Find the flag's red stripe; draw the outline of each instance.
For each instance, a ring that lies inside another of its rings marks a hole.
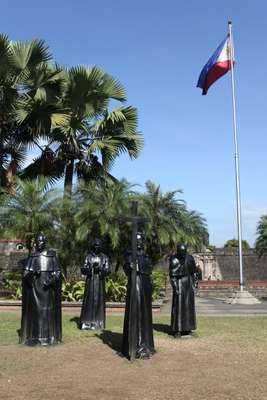
[[[208,73],[203,90],[203,94],[206,94],[210,86],[217,80],[225,74],[231,69],[231,64],[230,60],[228,60],[214,64]]]

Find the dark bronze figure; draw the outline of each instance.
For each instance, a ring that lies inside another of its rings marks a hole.
[[[178,244],[176,254],[170,258],[169,271],[171,284],[173,289],[173,294],[171,316],[171,331],[174,336],[179,336],[191,334],[196,328],[195,298],[194,289],[194,279],[196,272],[196,265],[193,256],[187,253],[187,248],[185,244]]]
[[[136,238],[136,243],[137,247],[136,252],[136,256],[133,256],[134,250],[128,255],[124,266],[124,270],[128,277],[126,303],[123,334],[122,353],[128,358],[132,359],[137,358],[148,359],[155,351],[154,346],[152,320],[152,291],[151,274],[152,268],[151,263],[144,250],[144,247],[142,234],[137,233]],[[132,349],[136,350],[134,356],[131,354],[133,350]]]
[[[84,265],[81,269],[81,273],[86,276],[86,281],[83,302],[80,319],[80,329],[105,329],[105,278],[110,271],[110,265],[109,258],[101,252],[102,242],[98,239],[94,239],[91,251],[86,257]]]
[[[20,336],[20,342],[27,345],[52,345],[62,341],[61,306],[61,269],[55,252],[50,250],[46,250],[46,237],[41,233],[36,235],[35,245],[35,249],[30,255],[24,264],[24,269],[22,283],[22,314]]]

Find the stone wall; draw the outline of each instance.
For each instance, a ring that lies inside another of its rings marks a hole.
[[[197,264],[202,271],[202,280],[239,280],[239,267],[238,250],[234,249],[215,249],[215,251],[195,254],[194,255]],[[267,257],[263,256],[260,259],[253,249],[243,252],[243,272],[245,280],[267,280]]]
[[[212,252],[206,252],[194,254],[195,259],[202,272],[202,280],[239,280],[239,273],[238,250],[234,249],[216,249]],[[26,258],[28,253],[26,249],[18,249],[19,241],[0,241],[0,272],[6,270],[19,270],[18,261]],[[243,268],[245,280],[267,280],[267,257],[261,257],[260,259],[253,249],[243,252]],[[160,265],[161,268],[168,269],[168,262]]]
[[[20,268],[17,263],[21,260],[26,258],[28,254],[28,251],[24,248],[20,248],[20,242],[18,241],[5,241],[1,240],[0,243],[0,273],[3,271],[16,271],[20,270]]]

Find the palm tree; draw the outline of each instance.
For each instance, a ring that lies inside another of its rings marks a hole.
[[[1,208],[1,216],[4,222],[3,223],[4,234],[8,237],[16,237],[26,242],[26,246],[30,252],[32,248],[32,239],[39,230],[45,231],[52,228],[53,222],[51,216],[51,210],[57,196],[57,189],[52,189],[47,187],[47,179],[43,177],[39,177],[34,180],[25,180],[23,181],[17,178],[16,183],[17,189],[15,194],[7,196],[4,203]]]
[[[179,227],[181,234],[178,240],[188,244],[193,250],[197,251],[201,251],[207,247],[209,243],[209,236],[207,228],[206,221],[202,214],[194,210],[189,210],[185,208],[183,213],[177,214],[176,222]]]
[[[61,196],[55,199],[51,204],[50,212],[52,223],[47,230],[48,241],[51,246],[57,250],[59,260],[64,272],[65,277],[72,280],[73,276],[77,277],[77,271],[80,271],[80,267],[84,260],[85,242],[76,240],[76,232],[79,226],[77,224],[75,218],[79,201],[75,192],[72,197],[63,197]]]
[[[258,223],[257,230],[257,235],[255,247],[257,252],[260,256],[267,254],[267,215],[262,215]]]
[[[101,237],[104,241],[105,250],[116,259],[117,264],[117,268],[130,244],[129,241],[131,236],[130,232],[131,228],[125,219],[130,215],[131,198],[135,193],[132,188],[135,186],[124,180],[115,182],[110,182],[109,184],[99,185],[94,182],[88,183],[85,182],[79,185],[78,192],[79,202],[78,211],[75,218],[77,228],[76,237],[79,242],[87,242],[91,238],[97,236]]]
[[[190,246],[195,248],[204,243],[208,235],[204,219],[201,215],[194,211],[188,211],[184,201],[176,198],[177,194],[183,192],[179,189],[174,191],[163,193],[159,186],[150,181],[146,181],[146,186],[147,192],[139,196],[141,207],[141,213],[148,218],[148,222],[145,228],[147,245],[147,249],[154,264],[160,260],[164,256],[171,252],[178,241],[186,241]]]
[[[160,188],[160,185],[157,185],[150,181],[147,181],[145,185],[147,191],[139,196],[140,204],[141,205],[140,212],[147,217],[148,221],[145,227],[147,246],[147,250],[151,258],[153,263],[156,263],[163,255],[167,253],[169,248],[176,242],[179,229],[176,222],[176,216],[178,212],[182,213],[184,209],[184,204],[183,200],[177,199],[176,195],[183,192],[181,190],[177,190],[170,192],[163,193]]]
[[[48,176],[49,172],[56,179],[64,175],[64,194],[72,194],[73,179],[75,172],[78,177],[88,181],[95,179],[105,180],[109,176],[108,171],[114,161],[121,153],[125,152],[132,158],[137,158],[143,145],[143,139],[141,134],[137,132],[137,110],[132,107],[122,107],[108,111],[110,100],[122,102],[126,101],[126,93],[121,83],[97,67],[88,68],[81,66],[66,71],[66,84],[62,102],[63,109],[68,110],[68,117],[62,125],[52,130],[50,135],[51,141],[54,145],[52,168],[49,168],[49,161],[44,153],[31,165],[27,169],[26,174],[35,175],[41,162],[45,164],[45,170]]]
[[[50,131],[52,126],[57,126],[66,116],[66,112],[62,111],[58,100],[63,87],[63,80],[62,71],[52,64],[52,56],[48,48],[44,42],[40,40],[34,40],[30,42],[11,42],[6,35],[0,35],[0,182],[2,186],[12,186],[12,176],[22,169],[24,159],[29,145],[39,144],[35,142],[39,137],[47,135]]]

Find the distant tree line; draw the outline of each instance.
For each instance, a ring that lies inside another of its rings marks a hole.
[[[201,250],[208,244],[208,233],[205,220],[201,214],[188,210],[185,202],[175,196],[182,191],[162,192],[159,186],[149,181],[146,184],[146,192],[138,193],[130,183],[124,180],[102,184],[96,181],[88,182],[81,182],[71,196],[63,196],[58,189],[49,187],[47,178],[39,177],[33,180],[16,180],[16,193],[11,195],[7,193],[2,197],[0,236],[7,238],[19,238],[24,241],[31,252],[35,233],[40,230],[44,231],[50,241],[50,246],[57,249],[65,272],[75,271],[82,263],[85,252],[88,248],[88,243],[94,236],[102,237],[105,251],[112,256],[113,261],[118,268],[125,253],[130,248],[131,226],[127,219],[131,214],[131,200],[138,200],[140,207],[140,214],[147,218],[147,223],[139,228],[145,233],[147,251],[154,265],[173,251],[177,242],[182,241],[186,242],[192,249]]]

